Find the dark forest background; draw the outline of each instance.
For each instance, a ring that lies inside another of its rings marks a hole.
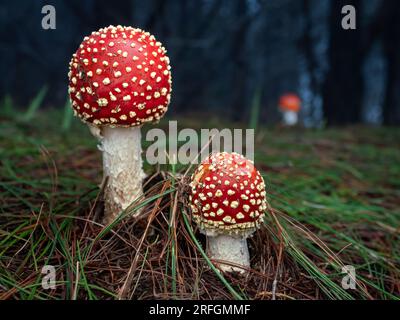
[[[169,114],[210,113],[247,122],[253,101],[259,100],[261,122],[272,123],[278,119],[277,102],[279,96],[287,92],[296,92],[303,101],[301,116],[305,125],[365,123],[392,125],[400,125],[400,1],[392,0],[151,0],[110,1],[106,0],[27,1],[1,1],[0,10],[0,98],[9,95],[22,107],[26,104],[46,85],[48,89],[45,104],[49,106],[63,106],[67,97],[67,71],[69,59],[85,35],[101,27],[112,24],[130,25],[142,28],[154,34],[168,49],[173,73],[173,96]],[[41,25],[42,16],[41,9],[46,3],[56,7],[56,30],[42,30]],[[342,30],[342,7],[349,4],[357,9],[357,30]]]

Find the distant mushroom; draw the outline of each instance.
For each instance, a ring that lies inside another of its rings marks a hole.
[[[243,267],[250,267],[249,253],[246,238],[260,227],[266,207],[266,196],[264,180],[251,161],[239,154],[222,152],[212,154],[198,166],[191,178],[191,193],[189,197],[193,219],[198,225],[200,229],[208,238],[208,252],[211,258],[236,264],[242,267],[237,267],[222,263],[218,264],[221,270],[227,272],[235,271],[241,273],[245,272]]]
[[[301,101],[299,97],[295,94],[291,93],[289,93],[282,96],[281,97],[279,101],[279,108],[282,113],[283,121],[284,124],[288,126],[292,126],[297,124],[298,122],[298,112],[300,111],[301,105]]]
[[[169,62],[165,48],[156,40],[154,36],[137,28],[117,26],[111,26],[101,29],[84,38],[82,43],[71,59],[69,73],[69,92],[74,113],[84,122],[88,124],[91,131],[99,140],[99,148],[102,152],[103,158],[103,175],[109,178],[105,191],[105,215],[104,220],[107,224],[114,219],[121,210],[125,209],[143,194],[142,183],[145,176],[142,168],[141,127],[146,122],[157,122],[164,115],[170,102],[171,86],[171,76]]]

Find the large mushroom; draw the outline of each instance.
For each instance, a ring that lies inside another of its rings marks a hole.
[[[189,198],[191,206],[193,220],[197,223],[200,229],[208,238],[208,253],[212,259],[239,265],[239,268],[222,262],[219,263],[220,270],[227,272],[234,271],[243,273],[245,268],[250,266],[249,253],[246,238],[252,234],[261,224],[266,206],[266,196],[264,180],[251,161],[239,154],[222,152],[212,154],[201,163],[195,171],[191,179],[191,194]]]
[[[279,100],[279,108],[282,113],[283,123],[284,125],[289,126],[293,126],[297,124],[298,122],[298,114],[300,110],[301,106],[301,99],[295,94],[291,93],[287,93],[287,94],[282,95]]]
[[[69,92],[74,113],[84,122],[88,124],[91,131],[99,140],[99,148],[103,156],[103,175],[109,178],[105,190],[105,222],[109,223],[124,209],[143,194],[142,182],[145,175],[142,168],[141,149],[141,126],[147,122],[151,123],[156,122],[164,115],[170,102],[171,86],[171,76],[169,62],[165,48],[156,40],[154,36],[137,28],[117,26],[111,26],[101,29],[84,38],[82,43],[71,59],[69,74]]]

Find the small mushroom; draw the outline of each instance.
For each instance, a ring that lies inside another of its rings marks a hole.
[[[297,124],[298,122],[298,114],[300,110],[301,106],[301,102],[300,98],[295,94],[289,93],[282,96],[281,97],[279,101],[279,108],[282,114],[283,124],[287,126],[293,126]]]
[[[141,127],[144,123],[156,123],[165,113],[170,102],[171,86],[171,76],[169,62],[165,48],[149,33],[136,28],[117,26],[110,26],[101,29],[84,38],[79,48],[73,56],[69,66],[69,93],[74,113],[84,122],[89,125],[90,130],[99,140],[99,148],[103,156],[103,174],[109,178],[105,191],[105,223],[109,223],[124,209],[143,194],[142,183],[145,176],[142,168]]]
[[[266,196],[264,180],[251,161],[239,154],[222,152],[212,154],[198,166],[191,178],[191,193],[189,197],[193,219],[198,225],[200,229],[208,238],[208,252],[211,258],[236,264],[245,268],[250,266],[249,253],[246,238],[255,232],[261,224],[266,206]],[[222,271],[229,272],[233,271],[245,273],[243,268],[222,263],[218,264]]]

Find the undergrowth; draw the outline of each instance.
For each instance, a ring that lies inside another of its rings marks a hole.
[[[190,170],[183,166],[144,167],[148,175],[145,184],[145,196],[134,203],[110,226],[101,225],[103,205],[101,196],[104,184],[101,180],[101,156],[96,147],[96,142],[85,126],[67,112],[52,110],[38,111],[31,106],[28,116],[17,110],[7,98],[3,103],[0,118],[0,299],[400,299],[400,130],[393,128],[354,127],[324,130],[272,128],[258,128],[256,132],[255,163],[266,181],[269,205],[262,228],[248,240],[251,257],[251,267],[245,276],[234,274],[221,274],[206,253],[206,239],[192,222],[187,203],[187,188]],[[179,128],[211,128],[238,127],[214,118],[201,121],[196,117],[178,118]],[[342,268],[347,264],[355,267],[357,288],[346,290],[342,288]],[[56,289],[45,290],[42,286],[42,268],[46,264],[56,268]],[[166,129],[168,120],[163,120],[158,126]],[[141,208],[141,217],[131,216]]]

